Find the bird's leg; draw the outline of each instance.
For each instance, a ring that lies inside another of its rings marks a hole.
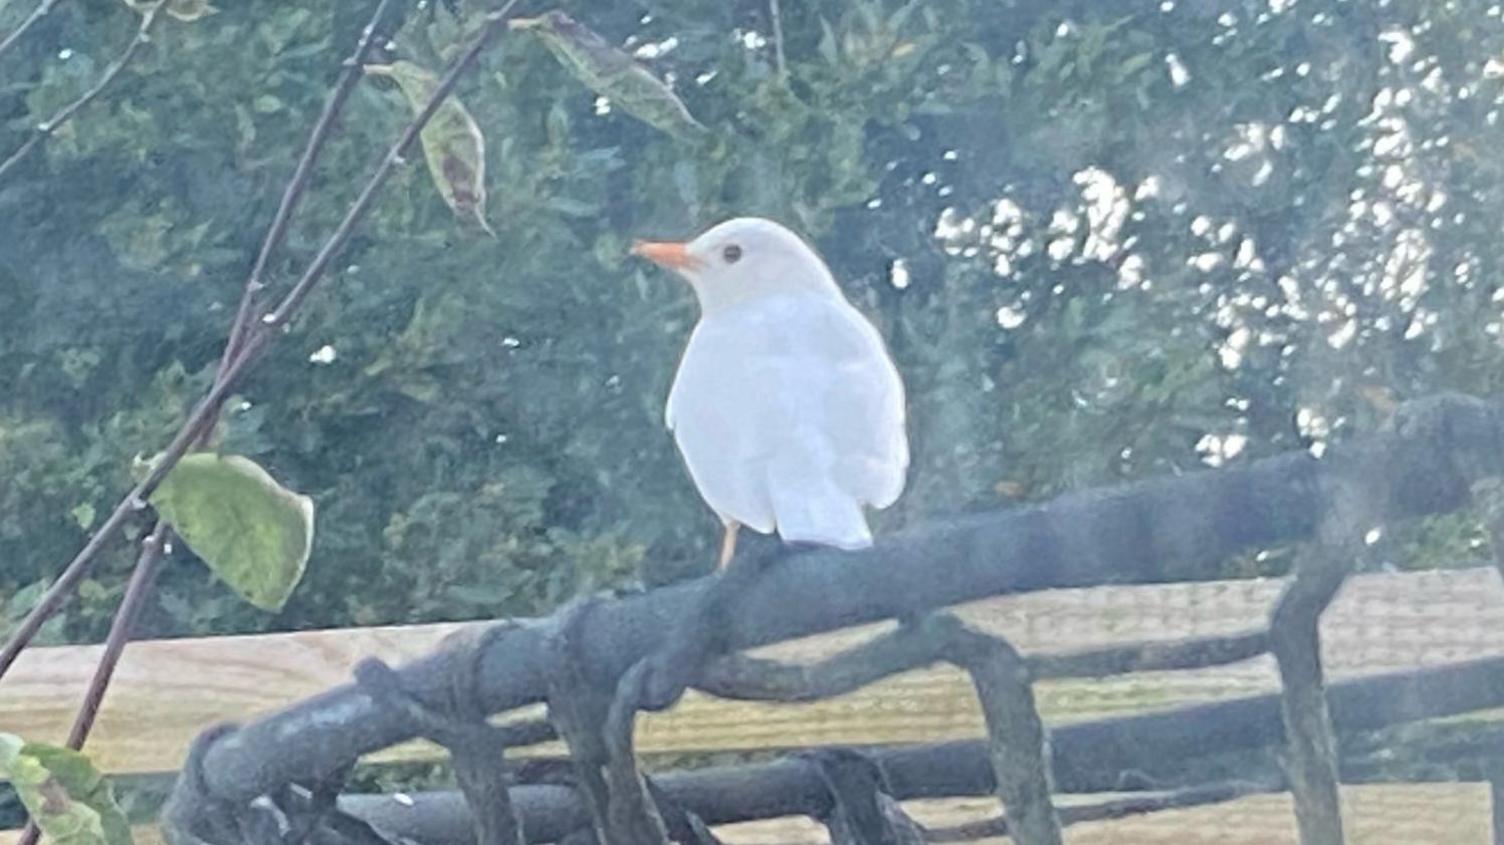
[[[725,524],[724,533],[717,567],[717,571],[724,572],[733,558],[736,550],[738,530],[741,524],[735,520],[727,520]]]

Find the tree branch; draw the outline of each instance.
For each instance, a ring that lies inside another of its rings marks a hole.
[[[1428,402],[1434,423],[1404,436],[1389,434],[1338,444],[1319,461],[1303,451],[1255,461],[1241,467],[1202,471],[1062,496],[1048,503],[946,522],[886,538],[873,548],[854,553],[823,549],[774,562],[729,605],[720,626],[729,649],[743,649],[1011,592],[1112,583],[1135,583],[1214,576],[1218,562],[1239,551],[1310,538],[1329,505],[1321,479],[1347,478],[1373,498],[1373,522],[1452,511],[1466,502],[1472,480],[1504,471],[1504,407],[1460,396]],[[219,794],[250,800],[273,786],[317,771],[325,758],[349,759],[411,737],[411,726],[380,713],[346,686],[254,722],[211,748],[208,775]],[[599,677],[616,677],[642,657],[662,650],[677,621],[701,606],[708,578],[601,603],[582,625],[583,662]],[[491,713],[541,701],[552,666],[543,643],[552,624],[546,622],[506,632],[485,648],[479,693]],[[439,652],[399,669],[409,689],[421,690],[443,682],[457,657]],[[1470,461],[1451,463],[1453,451],[1470,449]]]
[[[41,0],[28,16],[19,24],[17,28],[0,41],[0,56],[13,46],[28,29],[48,14],[58,0]]]
[[[1119,791],[1119,772],[1172,767],[1214,755],[1277,746],[1283,739],[1278,694],[1267,694],[1144,714],[1066,725],[1050,731],[1051,762],[1058,790],[1073,793]],[[1334,723],[1343,734],[1374,730],[1385,726],[1504,706],[1504,656],[1450,666],[1383,675],[1333,684],[1328,690]],[[713,825],[818,812],[824,788],[813,768],[796,759],[656,774],[653,782],[677,804]],[[985,742],[965,741],[877,750],[871,754],[885,772],[896,799],[989,795],[995,788]],[[463,800],[451,793],[419,793],[401,805],[386,796],[344,796],[340,806],[379,827],[416,840],[436,843],[463,842],[471,834]],[[514,788],[511,799],[524,821],[528,842],[551,842],[589,823],[577,792],[561,786],[526,785]],[[212,762],[236,738],[227,735],[206,751],[203,774],[213,785],[237,779]],[[264,757],[244,759],[250,764],[276,760],[298,741],[263,748]],[[1271,768],[1272,783],[1281,780]]]
[[[254,269],[245,289],[230,336],[221,358],[217,379],[222,380],[238,349],[240,335],[245,329],[255,291],[260,287],[258,278],[270,253],[284,236],[291,212],[306,188],[309,174],[337,114],[361,75],[360,68],[374,43],[374,36],[393,0],[381,0],[365,28],[354,52],[344,63],[346,69],[326,103],[265,238]],[[146,539],[125,595],[113,621],[98,668],[89,686],[68,740],[68,748],[80,749],[91,729],[115,666],[132,634],[137,618],[154,581],[161,561],[173,538],[170,524],[159,519]],[[35,835],[22,839],[22,845],[34,845]],[[200,433],[200,443],[207,439],[207,428]],[[145,14],[156,15],[155,7]]]
[[[776,66],[780,78],[786,82],[788,73],[785,52],[780,0],[768,0],[775,54]]]
[[[424,736],[449,750],[457,782],[475,821],[474,839],[477,845],[522,845],[522,830],[510,801],[509,778],[505,769],[506,732],[488,723],[483,715],[459,709],[448,712],[433,710],[419,703],[403,688],[396,673],[377,658],[366,658],[354,669],[357,681],[370,696],[384,706],[400,710],[420,725]]]
[[[948,614],[931,617],[920,624],[934,632],[945,658],[969,673],[981,703],[988,735],[988,752],[997,792],[1015,842],[1019,845],[1061,845],[1060,821],[1051,800],[1052,787],[1045,730],[1035,702],[1032,685],[1023,659],[1008,641],[972,630]]]
[[[0,180],[45,139],[70,119],[74,114],[101,94],[105,88],[113,82],[127,66],[141,46],[149,41],[150,33],[166,0],[160,0],[142,12],[137,30],[128,45],[94,85],[78,98],[66,105],[46,121],[36,126],[28,140],[0,165]],[[45,14],[51,3],[44,3],[44,7],[39,7],[38,12]],[[11,42],[9,38],[6,43],[0,43],[0,53]],[[29,17],[22,25],[23,29],[34,21]],[[11,38],[21,34],[19,29]],[[40,17],[35,11],[33,17]]]
[[[504,27],[506,15],[518,0],[511,0],[492,16],[472,46],[451,66],[426,105],[399,136],[320,252],[276,309],[243,333],[244,341],[231,360],[150,471],[116,507],[20,625],[0,652],[0,678],[4,675],[24,647],[88,571],[95,556],[135,510],[143,509],[149,495],[216,419],[220,406],[237,380],[279,333],[274,330],[288,322],[321,278],[324,271],[369,210],[377,194],[404,153],[484,47]]]
[[[373,44],[377,27],[384,18],[392,0],[381,0],[362,34],[354,54],[345,61],[345,71],[328,99],[270,226],[245,289],[215,379],[222,382],[235,358],[252,312],[255,294],[262,286],[259,279],[270,254],[284,236],[293,209],[306,188],[309,175],[336,116],[361,75],[360,69]],[[143,546],[121,605],[117,609],[99,662],[67,740],[67,747],[80,750],[89,735],[117,663],[131,637],[140,612],[153,585],[163,557],[174,536],[170,524],[159,518]],[[35,845],[41,833],[35,824],[29,821],[18,845]],[[157,12],[156,6],[146,12],[142,31]],[[209,426],[199,432],[200,446],[208,438]],[[39,7],[32,18],[45,14],[46,7]],[[58,124],[67,117],[61,113],[51,123]],[[123,68],[130,50],[115,69]],[[108,83],[105,79],[96,87],[95,93]],[[132,48],[143,40],[139,35]]]
[[[930,643],[911,627],[900,627],[838,654],[812,664],[794,664],[737,654],[726,655],[711,662],[694,685],[697,690],[725,699],[790,702],[814,701],[846,694],[882,679],[939,661]],[[1268,632],[1260,631],[1220,637],[1200,638],[1166,643],[1154,642],[1057,654],[1030,655],[1024,658],[1030,675],[1037,680],[1104,676],[1123,673],[1202,668],[1237,662],[1263,654],[1268,650]]]
[[[391,0],[381,0],[363,30],[354,52],[342,62],[344,69],[330,93],[312,130],[304,150],[284,191],[280,202],[265,236],[245,285],[216,376],[221,379],[240,348],[245,332],[254,321],[255,300],[264,286],[263,277],[271,255],[283,240],[293,213],[306,190],[315,163],[321,153],[337,115],[341,112],[349,96],[363,76],[362,68],[377,40],[375,36],[391,4]]]
[[[110,681],[137,622],[160,569],[160,565],[173,534],[167,522],[159,520],[151,533],[143,540],[140,554],[120,605],[117,609],[102,653],[68,736],[65,746],[75,750],[81,749],[93,727]],[[36,845],[41,831],[33,820],[29,820],[17,845]]]
[[[120,605],[114,617],[100,660],[67,739],[67,746],[76,750],[82,747],[95,721],[106,689],[157,576],[163,558],[172,539],[171,528],[164,522],[159,521],[152,532],[143,540],[139,557]]]
[[[496,35],[504,29],[506,19],[519,0],[509,0],[500,9],[488,15],[487,22],[473,43],[451,66],[441,79],[425,106],[407,126],[390,149],[342,221],[293,288],[276,308],[261,321],[267,331],[286,323],[297,310],[319,280],[332,259],[343,247],[356,226],[362,219],[393,169],[404,161],[403,156],[464,74]]]
[[[194,408],[187,421],[164,451],[157,463],[117,505],[59,577],[22,621],[0,651],[0,678],[4,675],[41,626],[62,604],[88,572],[93,560],[106,543],[119,531],[130,516],[146,507],[147,498],[181,457],[186,454],[212,420],[212,412],[228,394],[235,381],[270,338],[269,334],[261,333],[253,337],[225,375]]]

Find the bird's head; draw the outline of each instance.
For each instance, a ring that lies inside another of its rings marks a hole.
[[[633,248],[633,253],[675,271],[691,284],[706,314],[735,303],[766,296],[798,294],[841,295],[831,273],[817,253],[797,235],[775,222],[760,218],[735,218],[716,225],[688,242],[638,241]]]

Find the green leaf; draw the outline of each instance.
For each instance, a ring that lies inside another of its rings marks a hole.
[[[655,128],[677,137],[693,137],[705,134],[708,130],[696,120],[670,87],[622,51],[612,46],[596,33],[561,11],[555,10],[535,18],[517,18],[508,22],[510,29],[534,32],[572,74],[593,91],[611,100],[614,105]]]
[[[169,15],[182,22],[193,22],[218,12],[219,10],[206,0],[164,0],[139,0],[123,0],[127,6],[139,14],[144,14],[160,6]]]
[[[829,21],[822,17],[820,20],[822,33],[818,46],[819,53],[828,65],[835,66],[840,66],[839,39],[836,35]]]
[[[70,510],[70,514],[81,529],[88,530],[93,524],[96,517],[96,511],[92,503],[86,502],[82,502]]]
[[[433,182],[448,206],[461,218],[472,218],[491,236],[496,237],[485,216],[487,198],[485,180],[485,145],[483,133],[470,113],[456,97],[450,95],[436,110],[419,136]],[[422,111],[438,86],[437,77],[430,71],[410,61],[398,61],[385,65],[366,65],[364,69],[367,74],[389,77],[394,80],[416,114]]]
[[[1142,52],[1129,57],[1123,61],[1117,72],[1117,77],[1120,82],[1127,79],[1142,70],[1150,66],[1153,62],[1154,54],[1147,52]]]
[[[12,734],[0,733],[0,778],[10,780],[30,816],[50,841],[59,845],[130,845],[132,838],[126,816],[115,800],[111,786],[83,753],[67,748],[28,742]]]
[[[213,14],[217,13],[218,9],[205,0],[167,0],[165,10],[171,16],[180,21],[187,22],[192,22]]]
[[[280,610],[301,578],[310,554],[314,523],[314,507],[311,498],[286,490],[255,462],[240,456],[203,452],[186,455],[171,471],[150,498],[151,504],[170,522],[189,548],[238,594],[258,608],[270,611]]]

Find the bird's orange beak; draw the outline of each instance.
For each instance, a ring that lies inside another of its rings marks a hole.
[[[632,254],[645,258],[659,265],[670,269],[682,271],[697,269],[701,262],[689,253],[686,244],[682,242],[664,242],[636,241],[631,249]]]

